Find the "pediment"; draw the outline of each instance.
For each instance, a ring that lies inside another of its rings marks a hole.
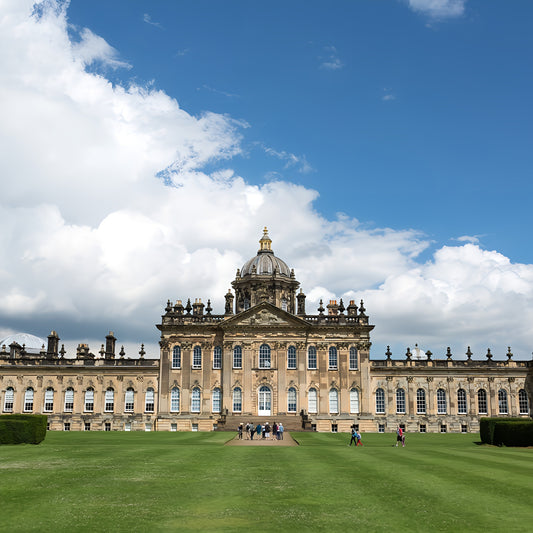
[[[268,302],[261,302],[261,303],[225,321],[221,325],[223,328],[240,326],[273,327],[307,327],[307,323],[301,319],[291,314],[276,307]]]

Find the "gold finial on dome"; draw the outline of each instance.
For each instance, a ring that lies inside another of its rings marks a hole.
[[[268,234],[268,231],[266,226],[265,226],[263,231],[263,235],[259,242],[260,242],[260,251],[271,251],[271,244],[272,242]]]

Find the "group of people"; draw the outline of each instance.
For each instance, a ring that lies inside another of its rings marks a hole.
[[[351,447],[352,442],[357,446],[363,446],[360,433],[354,424],[353,426],[352,424],[351,431],[351,438],[349,446],[350,445]]]
[[[243,440],[243,435],[245,435],[246,440],[253,440],[255,434],[256,439],[260,439],[283,440],[284,429],[283,424],[274,422],[272,428],[268,422],[261,424],[254,425],[253,423],[247,423],[245,427],[241,422],[238,429],[238,438]]]
[[[401,443],[402,447],[405,447],[405,434],[401,426],[398,425],[397,428],[396,432],[397,436],[395,447],[398,447],[398,443]]]

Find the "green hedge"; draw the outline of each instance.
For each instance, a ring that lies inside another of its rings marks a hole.
[[[480,418],[480,433],[481,441],[487,444],[511,446],[533,446],[533,421],[528,419],[508,417],[510,418]]]
[[[34,415],[14,414],[12,415],[0,415],[0,444],[18,444],[22,443],[37,444],[43,441],[46,435],[47,419],[47,415]]]

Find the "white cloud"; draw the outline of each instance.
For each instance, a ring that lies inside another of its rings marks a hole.
[[[163,29],[163,26],[158,22],[153,21],[150,15],[146,13],[144,13],[143,16],[143,21],[146,23],[156,27],[160,29]]]
[[[69,40],[65,10],[43,10],[42,17],[31,17],[32,1],[3,2],[0,7],[0,173],[4,184],[0,198],[0,278],[2,331],[26,330],[43,337],[53,328],[70,344],[103,337],[110,329],[135,352],[141,341],[152,347],[158,338],[155,328],[168,298],[211,298],[216,313],[223,310],[223,298],[238,267],[255,254],[263,225],[269,226],[275,252],[292,266],[308,297],[308,312],[314,313],[320,298],[363,299],[375,328],[374,345],[417,343],[437,353],[440,347],[482,343],[500,348],[510,343],[518,356],[529,357],[533,341],[530,331],[533,283],[532,265],[516,265],[497,252],[488,252],[473,244],[440,248],[429,263],[419,264],[418,255],[430,245],[419,231],[367,228],[346,214],[329,221],[314,210],[318,192],[282,180],[253,186],[229,167],[208,175],[203,169],[208,161],[227,162],[241,151],[241,137],[247,124],[213,112],[193,117],[168,95],[152,87],[114,85],[103,75],[85,69],[91,61],[122,61],[118,53],[92,33],[82,30],[80,43]],[[280,150],[270,154],[303,169],[305,159]]]
[[[408,5],[412,10],[429,16],[433,18],[450,18],[462,16],[464,13],[466,0],[408,0]]]
[[[307,173],[315,171],[308,161],[305,155],[299,156],[289,152],[283,150],[279,151],[265,145],[261,143],[255,143],[263,149],[265,153],[276,158],[281,160],[285,162],[284,168],[287,169],[292,167],[296,167],[300,173],[306,174]]]
[[[344,65],[338,56],[337,52],[336,47],[330,45],[323,48],[325,56],[319,56],[320,68],[328,70],[337,70],[342,69]]]

